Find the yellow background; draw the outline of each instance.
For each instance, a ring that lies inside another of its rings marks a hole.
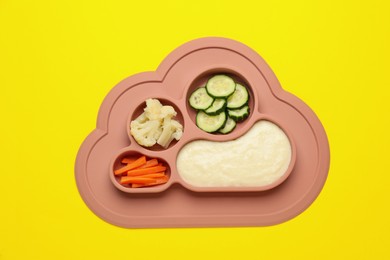
[[[387,1],[212,1],[125,1],[22,1],[0,0],[0,142],[1,147],[0,166],[0,259],[113,259],[117,258],[152,259],[240,259],[390,259],[390,193],[389,134],[390,90],[389,70],[390,50],[390,7]],[[106,95],[115,84],[127,76],[140,72],[154,70],[167,54],[180,45],[192,39],[206,36],[223,36],[243,42],[258,52],[269,64],[285,89],[301,98],[317,113],[327,132],[331,149],[331,166],[327,182],[321,194],[312,206],[293,220],[272,227],[244,228],[149,229],[134,230],[118,228],[99,219],[86,207],[78,193],[75,182],[73,168],[78,149],[85,137],[94,129],[99,106]]]

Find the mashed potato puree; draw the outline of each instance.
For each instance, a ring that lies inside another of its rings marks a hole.
[[[177,168],[180,175],[186,182],[194,186],[201,187],[246,187],[250,186],[254,187],[272,184],[284,175],[291,161],[291,146],[288,138],[284,132],[276,125],[266,120],[262,120],[254,124],[252,128],[242,136],[232,141],[220,142],[201,140],[194,141],[187,144],[180,150],[177,159]]]

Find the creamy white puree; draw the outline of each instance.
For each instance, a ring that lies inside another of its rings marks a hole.
[[[180,175],[186,182],[194,186],[201,187],[232,187],[265,186],[273,183],[283,176],[286,172],[291,160],[291,146],[288,138],[284,132],[276,125],[266,120],[262,120],[254,124],[252,128],[244,135],[232,141],[220,142],[201,140],[193,141],[185,145],[180,151],[177,158],[177,168]]]

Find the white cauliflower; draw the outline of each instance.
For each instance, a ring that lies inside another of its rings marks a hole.
[[[139,144],[146,147],[150,147],[156,144],[156,141],[159,137],[161,135],[162,129],[158,120],[147,120],[147,118],[144,113],[130,123],[130,130],[131,134],[137,142]]]
[[[146,107],[141,115],[131,122],[130,127],[130,132],[131,134],[137,142],[139,144],[146,147],[151,147],[157,143],[165,148],[167,148],[173,139],[179,140],[181,138],[183,131],[183,126],[177,121],[172,118],[178,114],[176,112],[172,106],[163,106],[158,99],[146,99]]]
[[[160,120],[161,118],[161,110],[163,106],[162,105],[159,100],[155,99],[147,99],[146,102],[146,108],[144,108],[145,116],[150,120]]]
[[[169,146],[173,139],[179,140],[181,138],[182,134],[183,127],[182,126],[178,121],[166,117],[163,122],[163,131],[157,141],[157,143],[165,148]]]
[[[164,119],[165,118],[171,118],[177,115],[177,113],[172,106],[163,106],[161,109],[160,114],[160,118]]]
[[[175,129],[175,131],[172,136],[173,136],[174,139],[178,140],[182,137],[183,131],[183,127],[178,121],[174,120],[171,121],[172,125]]]

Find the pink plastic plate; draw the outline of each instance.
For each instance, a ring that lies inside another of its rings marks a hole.
[[[295,96],[283,91],[275,75],[262,58],[247,46],[232,40],[221,38],[202,38],[185,44],[173,51],[160,65],[156,72],[145,72],[127,78],[114,87],[104,100],[99,112],[96,129],[88,136],[80,148],[75,165],[76,182],[81,196],[90,209],[97,215],[108,222],[118,226],[131,228],[152,227],[198,227],[221,226],[263,226],[277,224],[295,217],[303,211],[315,200],[325,183],[329,167],[329,147],[325,132],[320,122],[311,109]],[[267,120],[276,124],[288,135],[292,148],[292,157],[290,165],[281,179],[271,185],[259,187],[195,187],[185,182],[178,173],[176,167],[176,158],[181,148],[190,141],[202,139],[216,141],[224,141],[236,139],[246,133],[259,120]],[[250,118],[239,124],[232,133],[225,135],[206,134],[195,126],[195,111],[189,107],[187,101],[190,94],[211,76],[219,73],[228,74],[248,87],[251,97],[249,105],[251,110]],[[176,118],[184,125],[184,133],[182,138],[165,149],[156,147],[145,148],[137,144],[129,134],[129,123],[141,113],[147,98],[157,98],[165,105],[172,105],[178,113]],[[120,161],[124,156],[144,154],[149,157],[158,158],[168,166],[167,173],[170,177],[168,183],[157,186],[136,189],[122,186],[112,172],[120,166]]]

